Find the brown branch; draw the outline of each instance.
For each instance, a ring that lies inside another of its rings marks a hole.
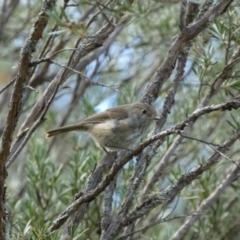
[[[162,140],[157,141],[146,149],[145,153],[139,156],[138,157],[137,162],[134,173],[130,180],[131,181],[126,195],[120,210],[118,214],[126,214],[129,210],[133,202],[135,194],[141,183],[147,169],[152,159],[157,152],[157,149],[161,146],[165,139],[160,139]],[[189,50],[192,44],[189,42],[182,52],[178,55],[177,71],[172,85],[170,89],[164,102],[163,109],[160,116],[158,123],[155,129],[153,134],[160,132],[166,121],[169,114],[174,103],[174,98],[181,80],[183,79],[185,65],[186,63]],[[180,30],[183,30],[187,24],[191,23],[191,22],[196,14],[198,5],[192,3],[188,4],[187,13],[187,18],[186,15],[186,1],[182,1],[182,4],[180,18]],[[127,232],[132,227],[128,225],[128,228],[124,231]]]
[[[130,180],[130,184],[124,200],[119,211],[118,215],[126,215],[129,211],[129,210],[132,205],[134,198],[136,192],[140,185],[151,160],[157,152],[157,149],[161,146],[165,139],[160,139],[162,140],[157,141],[146,149],[143,155],[138,156],[137,161],[133,175]],[[157,124],[153,134],[156,134],[161,131],[162,128],[165,123],[167,118],[174,103],[174,98],[177,91],[179,85],[184,73],[184,69],[188,54],[189,47],[188,49],[179,55],[176,75],[172,85],[168,92],[167,96],[164,102],[163,109],[161,113]],[[127,232],[132,227],[128,225],[128,228],[124,231]]]
[[[239,178],[238,176],[240,172],[240,166],[238,165],[234,167],[234,170],[231,166],[231,171],[226,177],[210,195],[206,198],[196,210],[194,215],[193,215],[182,224],[182,225],[175,233],[172,237],[171,240],[180,240],[184,238],[190,227],[194,226],[193,225],[200,217],[219,197],[227,187]],[[238,163],[239,165],[239,160]]]
[[[109,169],[112,167],[113,163],[112,159],[114,159],[117,157],[116,152],[112,152],[108,155],[105,155],[97,165],[97,166],[93,168],[92,172],[88,178],[85,189],[81,192],[77,194],[76,193],[75,200],[76,200],[83,196],[88,192],[96,188],[101,181],[103,177],[105,172],[110,170]],[[90,202],[85,202],[69,217],[66,224],[61,236],[63,239],[69,236],[69,229],[70,231],[72,225],[74,226],[78,226],[78,225],[83,218],[87,210],[88,206]]]
[[[199,109],[193,113],[185,120],[171,128],[158,134],[153,136],[146,140],[130,153],[125,156],[124,158],[118,157],[111,168],[110,172],[100,184],[94,189],[88,192],[81,196],[64,211],[62,212],[49,229],[48,232],[51,232],[57,230],[82,204],[91,202],[97,196],[106,189],[106,188],[125,164],[131,160],[135,156],[139,154],[149,145],[157,140],[165,138],[165,137],[175,133],[179,130],[183,130],[187,126],[193,121],[194,121],[201,116],[208,113],[215,111],[224,111],[228,110],[237,109],[240,107],[240,101],[234,100],[226,103],[210,106]]]
[[[186,25],[187,25],[185,16],[186,14],[187,4],[187,0],[182,0],[181,3],[180,16],[179,27],[181,31],[185,29]]]
[[[204,106],[209,103],[210,99],[216,94],[221,87],[224,82],[232,71],[235,65],[240,62],[240,46],[238,46],[233,56],[230,60],[229,62],[224,68],[220,75],[215,79],[213,84],[212,84],[210,89],[208,93],[205,96],[200,106],[200,107]]]
[[[116,186],[116,182],[117,178],[115,177],[114,179],[110,184],[106,190],[105,194],[104,195],[104,205],[102,217],[101,222],[101,231],[102,233],[106,231],[111,223],[111,217],[112,209],[113,197]]]
[[[55,5],[55,1],[49,1],[45,0],[43,3],[42,9],[37,18],[33,26],[31,33],[25,42],[20,54],[20,58],[18,66],[18,71],[15,82],[13,91],[9,105],[9,109],[6,123],[3,134],[0,152],[0,220],[0,239],[5,239],[4,235],[5,233],[4,227],[4,223],[3,219],[5,219],[4,212],[4,184],[6,176],[5,166],[7,159],[9,156],[13,133],[17,124],[21,107],[22,96],[24,91],[24,86],[27,85],[29,78],[29,64],[31,60],[32,54],[35,50],[36,46],[38,42],[41,38],[48,21],[48,16],[45,11],[51,11]]]
[[[217,93],[221,86],[224,81],[229,77],[228,74],[232,71],[234,66],[240,61],[240,47],[238,47],[235,52],[233,56],[229,61],[229,62],[224,68],[222,72],[219,76],[217,76],[209,91],[204,98],[199,107],[203,107],[207,105],[215,94]],[[183,138],[182,136],[178,136],[174,141],[172,145],[168,150],[161,160],[155,168],[155,171],[151,178],[148,181],[141,195],[141,199],[143,199],[151,190],[153,186],[153,184],[157,182],[158,180],[162,175],[168,163],[170,158],[176,150],[180,144],[182,142]],[[182,131],[181,134],[182,134],[186,133],[189,129],[190,128],[185,128],[183,133]],[[192,123],[191,128],[193,125]],[[161,116],[160,119],[162,119]]]
[[[150,211],[157,206],[161,205],[161,204],[169,202],[169,200],[176,196],[182,189],[188,185],[194,180],[198,178],[202,173],[208,170],[218,161],[221,156],[217,151],[203,164],[198,167],[190,172],[186,174],[181,176],[178,181],[173,184],[161,193],[155,194],[151,196],[147,199],[127,216],[121,220],[117,220],[121,222],[121,226],[125,226],[146,214]],[[222,153],[228,151],[229,147],[233,145],[240,137],[240,128],[236,133],[227,140],[225,142],[219,149]],[[199,217],[194,215],[192,218]],[[220,186],[216,191],[220,189],[222,190]],[[113,229],[117,232],[118,232],[118,229]],[[109,240],[113,236],[109,236]],[[233,177],[236,178],[236,173]]]
[[[103,47],[100,48],[93,52],[93,53],[86,56],[82,58],[78,65],[74,68],[80,70],[82,69],[95,59],[96,59],[102,54],[107,51],[110,46],[115,39],[120,33],[128,21],[124,18],[118,25],[115,30],[105,42]],[[99,183],[101,181],[104,174],[107,171],[112,167],[113,161],[109,161],[108,158],[110,156],[104,156],[102,160],[100,160],[96,168],[96,171],[93,171],[89,178],[84,191],[78,194],[80,196],[84,195],[87,192],[95,188]],[[68,220],[62,233],[62,236],[65,237],[69,236],[69,228],[70,230],[72,225],[77,226],[82,219],[87,210],[88,204],[89,203],[84,203],[72,214]]]
[[[25,121],[22,125],[19,131],[16,139],[11,149],[10,157],[9,155],[7,165],[8,167],[15,159],[17,155],[16,152],[20,152],[23,148],[27,142],[26,139],[26,132],[25,134],[26,129],[30,129],[33,125],[39,118],[49,107],[53,98],[55,95],[59,87],[71,74],[71,70],[66,68],[62,68],[51,83],[42,96],[35,105],[31,112]],[[105,40],[110,34],[113,30],[112,23],[107,23],[96,33],[95,38],[87,41],[82,45],[81,44],[78,51],[74,51],[71,56],[67,66],[73,69],[82,57],[86,55],[90,52],[101,46]],[[75,48],[77,48],[78,42],[77,45]]]
[[[54,34],[50,35],[45,44],[38,58],[41,59],[46,57],[47,55],[51,58],[53,58],[58,52],[63,51],[64,51],[64,47],[71,38],[73,32],[69,31],[61,38],[59,42],[54,45],[51,49],[47,49],[49,46],[51,41],[51,46],[53,43],[53,38]],[[50,65],[47,61],[43,66],[32,78],[29,83],[30,86],[35,87],[44,82],[44,79],[48,79],[48,78],[46,74]],[[94,9],[96,6],[94,5],[90,7],[83,13],[78,21],[79,23],[85,20]],[[53,32],[57,30],[57,25],[55,25],[52,29],[51,31]],[[49,77],[49,79],[52,79],[56,75],[56,73],[52,75],[53,77]],[[61,20],[61,15],[59,17]],[[68,6],[69,5],[65,6],[68,7]]]
[[[213,21],[221,14],[232,1],[233,0],[224,0],[226,1],[221,1],[217,4],[211,7],[199,20],[192,24],[188,26],[181,32],[177,35],[176,39],[170,48],[162,64],[159,68],[156,73],[151,80],[146,89],[141,99],[142,102],[146,102],[150,103],[157,98],[160,91],[164,83],[170,76],[174,68],[176,60],[179,54],[188,43],[190,41],[197,37],[199,33],[200,33]]]

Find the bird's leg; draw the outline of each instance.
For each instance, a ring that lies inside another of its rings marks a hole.
[[[115,163],[115,160],[111,155],[109,152],[110,151],[106,151],[108,150],[104,147],[102,147],[102,148],[109,157],[112,158],[112,159]]]
[[[108,156],[109,154],[109,153],[105,147],[102,147],[102,148],[105,152]]]

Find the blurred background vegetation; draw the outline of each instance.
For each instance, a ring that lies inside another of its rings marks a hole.
[[[113,106],[135,102],[139,100],[147,85],[167,54],[170,47],[179,31],[181,1],[147,1],[143,0],[129,1],[80,1],[57,1],[54,12],[49,12],[50,20],[33,56],[33,60],[37,59],[45,47],[45,57],[50,57],[59,65],[45,62],[38,65],[25,91],[20,118],[17,124],[17,131],[59,70],[68,60],[79,36],[83,39],[90,38],[112,17],[116,26],[115,30],[102,47],[84,57],[75,69],[83,74],[73,73],[60,88],[46,115],[46,120],[35,131],[25,147],[8,170],[7,187],[7,209],[11,218],[11,239],[59,239],[59,231],[46,238],[44,234],[59,213],[72,203],[74,196],[82,190],[95,165],[105,153],[96,147],[87,134],[72,133],[64,134],[52,139],[45,139],[45,132],[58,126],[73,123]],[[223,14],[211,23],[192,43],[186,63],[184,76],[175,95],[175,100],[163,129],[164,130],[184,120],[187,116],[200,107],[215,81],[222,73],[240,46],[240,4],[234,1]],[[223,159],[181,191],[179,195],[167,204],[156,208],[137,222],[135,231],[159,219],[183,216],[148,228],[130,239],[170,239],[183,223],[220,184],[239,158],[239,140],[226,155],[233,160]],[[2,6],[0,36],[0,90],[15,76],[21,49],[42,6],[42,1],[31,0],[22,0],[16,1],[0,0]],[[240,236],[239,225],[240,197],[239,179],[228,186],[218,198],[189,229],[183,239],[236,239]],[[216,151],[208,145],[192,139],[183,139],[176,149],[171,155],[162,175],[154,185],[149,194],[162,191],[181,176],[203,163]],[[239,110],[222,112],[218,111],[202,116],[188,132],[189,136],[209,142],[221,145],[239,128]],[[91,202],[82,222],[77,229],[72,229],[72,239],[99,239],[104,198],[101,194]],[[239,94],[240,86],[239,58],[207,105],[218,104],[228,101]],[[119,174],[113,200],[113,216],[117,213],[127,190],[136,161],[132,159]],[[171,134],[159,148],[157,153],[151,161],[134,201],[137,206],[143,188],[153,174],[156,167],[178,136]],[[12,90],[12,85],[0,94],[0,134],[3,131]],[[165,82],[157,99],[153,104],[159,114],[176,74],[175,69],[170,78]],[[195,1],[201,9],[205,1]]]

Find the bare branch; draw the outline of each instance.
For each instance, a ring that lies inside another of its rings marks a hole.
[[[7,167],[14,161],[16,156],[16,152],[20,152],[23,146],[22,144],[24,141],[24,146],[27,142],[26,137],[21,134],[26,128],[31,128],[32,126],[39,117],[42,116],[42,112],[45,112],[49,107],[53,98],[52,98],[56,93],[59,87],[70,75],[70,70],[63,68],[59,72],[46,90],[42,97],[38,101],[32,110],[32,111],[28,117],[22,125],[19,131],[18,136],[13,145],[11,149],[11,153],[8,158]],[[79,51],[73,52],[68,64],[70,68],[74,68],[80,59],[87,54],[97,48],[101,46],[104,41],[110,34],[113,30],[112,25],[108,23],[102,27],[96,35],[96,38],[89,40],[85,43],[79,47]]]
[[[156,99],[164,83],[170,76],[175,65],[176,60],[179,54],[188,43],[190,41],[196,37],[201,32],[215,19],[221,14],[232,1],[233,0],[224,0],[226,1],[221,1],[217,4],[213,6],[196,22],[187,27],[181,32],[177,35],[176,39],[170,48],[162,64],[159,68],[156,73],[151,80],[142,97],[141,96],[141,101],[151,103],[155,99]]]
[[[231,171],[225,178],[218,186],[201,204],[196,211],[194,215],[193,215],[182,224],[182,225],[175,233],[172,237],[171,240],[178,240],[183,239],[183,238],[186,234],[191,226],[195,223],[208,208],[216,201],[227,187],[239,178],[240,167],[239,163],[240,163],[238,160],[238,166],[237,166],[233,168],[231,166]]]
[[[137,233],[142,232],[148,229],[153,226],[166,222],[170,222],[177,219],[181,218],[185,218],[189,217],[194,216],[197,214],[195,213],[189,213],[191,214],[184,215],[180,215],[169,218],[167,216],[166,218],[162,218],[159,220],[155,222],[151,223],[144,227],[138,230],[122,236],[119,238],[117,239],[119,240],[123,240],[127,238],[125,237],[131,236]]]
[[[186,23],[186,18],[185,18],[187,6],[187,0],[182,0],[181,2],[180,17],[180,21],[179,26],[181,31],[185,29],[183,28],[185,28],[187,24]]]
[[[58,217],[48,231],[51,232],[59,228],[68,218],[71,215],[84,203],[92,201],[95,197],[101,193],[110,183],[123,166],[135,156],[141,153],[144,149],[146,147],[155,141],[166,137],[174,133],[179,130],[182,130],[192,122],[190,121],[194,121],[201,116],[208,113],[221,110],[222,111],[240,108],[240,101],[234,100],[229,102],[222,104],[210,106],[199,109],[193,113],[184,121],[165,131],[153,136],[146,140],[130,153],[124,157],[116,160],[111,169],[110,172],[102,182],[94,189],[81,196],[64,211]],[[240,134],[239,131],[229,140],[233,144],[233,138],[235,142]],[[222,146],[221,149],[228,146],[229,142],[228,142]],[[138,218],[132,218],[133,220]]]
[[[3,134],[0,152],[0,215],[0,219],[5,219],[4,212],[4,201],[3,203],[4,195],[4,183],[6,175],[5,168],[6,161],[9,156],[12,140],[12,136],[14,132],[16,125],[18,121],[19,114],[21,107],[22,96],[24,89],[24,85],[28,84],[29,76],[29,72],[28,70],[32,55],[35,50],[36,46],[38,42],[41,38],[48,21],[48,16],[45,11],[50,11],[54,8],[55,1],[49,1],[45,0],[43,3],[42,10],[39,14],[33,26],[31,33],[27,39],[22,49],[20,54],[20,58],[18,66],[18,71],[15,82],[13,91],[9,105],[9,109],[7,117],[7,121],[4,129]],[[0,239],[4,239],[4,232],[5,234],[4,225],[4,221],[0,221]]]
[[[178,181],[173,184],[167,188],[167,189],[160,193],[154,194],[148,198],[139,206],[134,210],[131,212],[120,221],[120,225],[123,226],[127,225],[131,222],[141,217],[146,214],[152,209],[161,204],[166,203],[171,199],[177,195],[182,189],[188,185],[194,180],[198,178],[202,173],[210,169],[212,165],[213,165],[218,161],[221,156],[218,152],[216,152],[203,164],[186,174],[181,176]],[[225,143],[219,148],[221,152],[226,152],[229,148],[231,146],[239,139],[240,135],[240,130],[238,130],[235,134],[225,141]],[[197,212],[197,214],[201,214],[203,212]],[[236,178],[236,174],[234,174],[234,178]]]
[[[6,83],[6,87],[5,85],[0,91],[0,95],[2,93],[9,87],[13,84],[16,79],[16,77],[14,77],[7,85]]]
[[[110,184],[106,190],[104,197],[104,206],[102,218],[101,223],[101,231],[104,232],[107,230],[111,222],[112,205],[113,201],[113,197],[116,186],[116,177]]]

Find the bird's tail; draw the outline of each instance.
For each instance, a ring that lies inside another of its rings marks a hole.
[[[78,125],[68,125],[70,126],[65,126],[50,130],[46,132],[46,136],[47,138],[60,134],[65,133],[71,131],[82,131],[86,130],[82,127],[84,126]]]

